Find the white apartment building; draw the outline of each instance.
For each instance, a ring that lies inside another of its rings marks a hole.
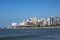
[[[41,26],[44,26],[45,24],[45,19],[44,18],[40,18],[42,19],[38,20],[38,24]]]
[[[50,22],[50,18],[47,18],[47,25],[50,26],[51,25]]]
[[[19,22],[19,26],[26,26],[26,22],[24,21],[20,23]]]
[[[17,23],[12,23],[12,28],[16,28],[17,27]]]
[[[52,15],[50,18],[50,25],[54,25],[54,17]]]
[[[57,25],[60,25],[60,16],[58,17],[56,17],[56,21]]]
[[[37,22],[37,18],[35,17],[31,17],[33,18],[30,18],[33,24],[36,24]]]

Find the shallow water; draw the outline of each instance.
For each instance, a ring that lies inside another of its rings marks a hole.
[[[60,40],[60,28],[40,28],[38,29],[0,29],[0,40]]]

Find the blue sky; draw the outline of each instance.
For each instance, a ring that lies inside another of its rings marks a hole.
[[[0,27],[11,25],[12,22],[17,22],[17,23],[21,22],[21,21],[29,18],[35,16],[38,18],[45,17],[56,16],[60,16],[60,0],[0,0]]]

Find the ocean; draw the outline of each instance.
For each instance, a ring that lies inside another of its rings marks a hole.
[[[29,28],[25,29],[0,29],[0,40],[60,40],[60,28],[39,28],[33,29],[35,28],[30,29],[32,28],[28,29]]]

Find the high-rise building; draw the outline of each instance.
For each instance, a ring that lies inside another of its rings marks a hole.
[[[12,28],[16,28],[17,27],[17,23],[12,23]]]
[[[59,25],[60,25],[60,16],[58,17],[56,17],[56,24]]]
[[[50,24],[51,26],[55,26],[56,24],[56,17],[51,16],[50,19]]]
[[[30,18],[34,25],[35,24],[37,23],[37,18],[35,17],[31,17],[33,18]]]
[[[47,25],[50,26],[51,25],[50,22],[50,18],[47,18]]]
[[[36,17],[32,17],[31,19],[30,17],[30,21],[32,25],[33,26],[37,26],[38,19]]]
[[[26,26],[26,22],[24,21],[20,23],[19,22],[19,26]]]
[[[40,19],[38,19],[38,27],[40,27]]]
[[[45,21],[44,18],[40,18],[42,19],[38,20],[38,25],[40,26],[44,26],[45,25]]]
[[[56,26],[57,24],[56,17],[54,17],[53,25]]]
[[[53,26],[54,22],[54,17],[52,15],[50,18],[50,25]]]
[[[28,19],[26,23],[27,23],[27,26],[32,26],[32,20],[30,19]]]

